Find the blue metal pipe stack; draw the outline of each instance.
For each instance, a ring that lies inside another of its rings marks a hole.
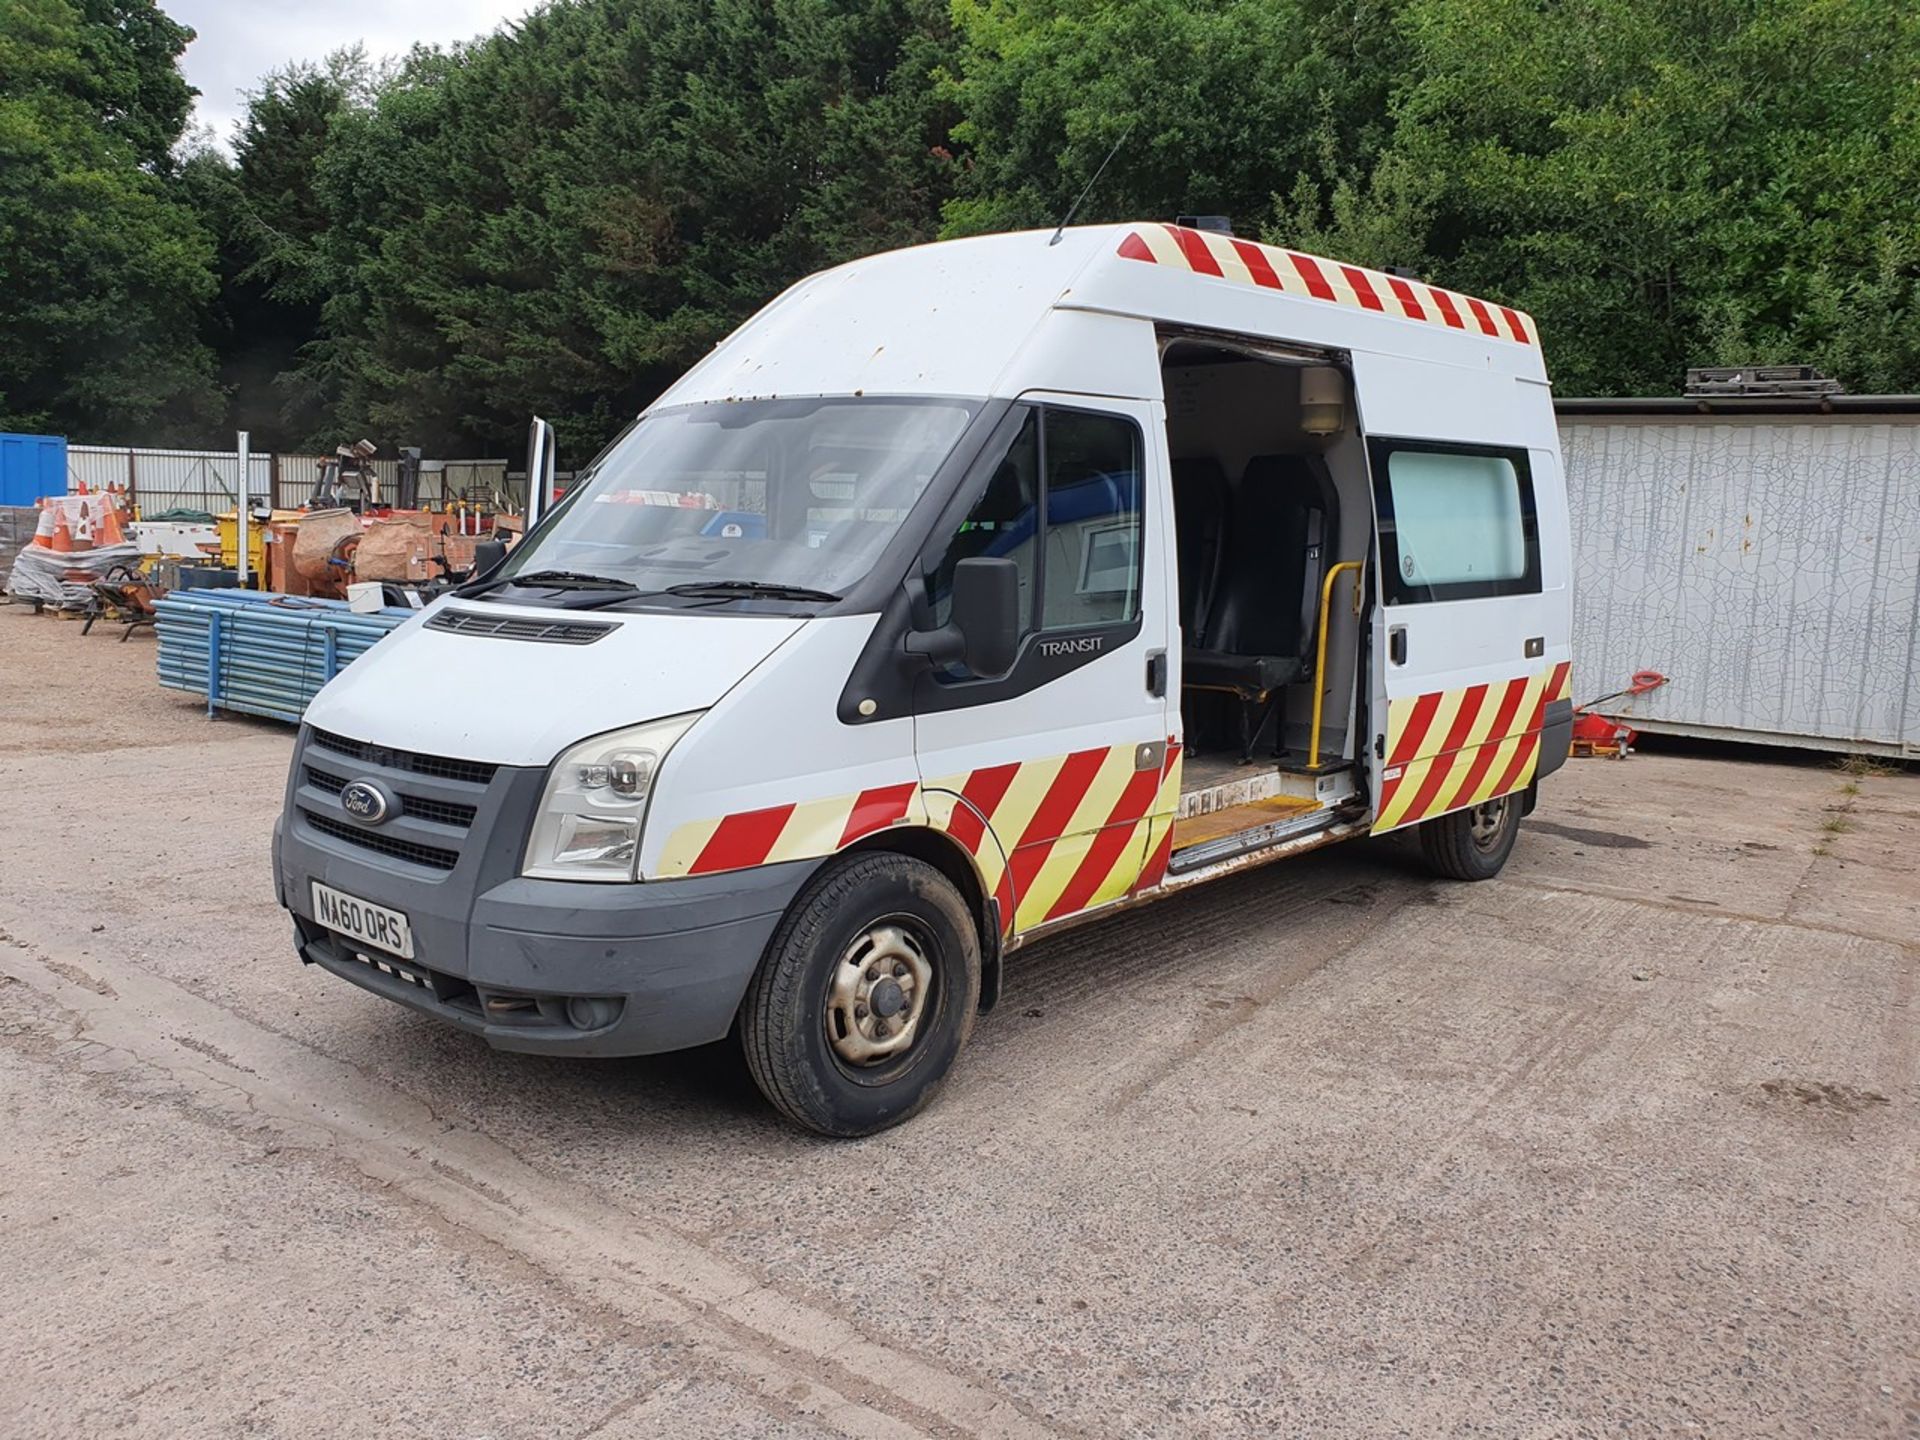
[[[158,673],[160,685],[206,696],[210,715],[217,707],[296,723],[316,693],[339,670],[417,612],[397,607],[368,614],[353,614],[343,601],[229,590],[178,590],[157,601]]]

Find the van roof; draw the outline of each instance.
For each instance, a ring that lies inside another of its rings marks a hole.
[[[801,280],[730,336],[656,402],[662,405],[776,396],[867,394],[1013,395],[1037,387],[1158,399],[1161,389],[1152,331],[1136,321],[1350,352],[1369,352],[1537,381],[1546,379],[1536,327],[1522,311],[1406,278],[1234,237],[1152,221],[1048,231],[1004,233],[925,245],[868,256]]]

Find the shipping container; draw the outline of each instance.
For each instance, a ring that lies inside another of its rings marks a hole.
[[[10,433],[0,433],[0,507],[30,507],[44,497],[63,494],[67,491],[67,445],[64,437]]]
[[[1637,670],[1658,670],[1670,683],[1617,709],[1641,730],[1890,756],[1920,756],[1920,682],[1914,678],[1920,632],[1920,395],[1561,400],[1558,407],[1574,541],[1576,702],[1623,688]]]

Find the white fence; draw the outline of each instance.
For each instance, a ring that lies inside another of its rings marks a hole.
[[[123,487],[145,514],[181,507],[221,512],[235,508],[239,461],[236,452],[164,450],[68,445],[68,490],[76,493],[83,484],[90,490],[102,490],[113,484]],[[248,495],[263,503],[271,494],[273,468],[270,454],[250,456]]]
[[[123,487],[144,515],[183,507],[222,513],[235,508],[239,467],[237,452],[68,445],[68,490]],[[524,480],[509,488],[507,460],[422,460],[418,498],[421,504],[506,501],[518,508],[524,498]],[[327,456],[256,452],[249,456],[248,496],[255,504],[290,509],[309,503]],[[400,462],[380,459],[372,462],[385,501],[394,498]]]

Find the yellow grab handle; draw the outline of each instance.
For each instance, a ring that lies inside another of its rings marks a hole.
[[[1318,770],[1319,762],[1323,706],[1325,695],[1325,673],[1331,597],[1335,581],[1343,571],[1361,571],[1364,567],[1364,561],[1348,561],[1335,564],[1328,570],[1323,583],[1319,617],[1317,652],[1308,770]],[[1356,578],[1355,607],[1358,614],[1360,594]]]

